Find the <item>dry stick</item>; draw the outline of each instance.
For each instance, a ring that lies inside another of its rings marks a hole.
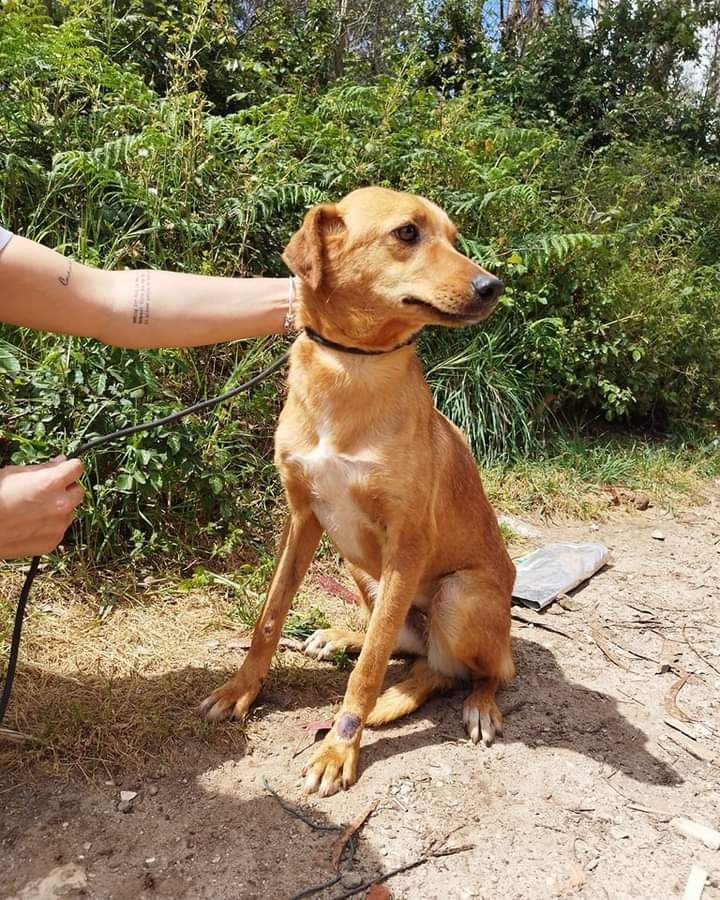
[[[341,832],[342,828],[336,825],[327,825],[308,818],[301,809],[287,802],[271,787],[266,778],[263,778],[263,784],[265,788],[277,801],[284,810],[316,831],[331,832]],[[293,895],[289,900],[297,900],[320,892],[337,884],[342,879],[342,872],[338,872],[335,876],[320,884],[312,885]],[[345,860],[347,869],[352,863],[356,847],[355,836],[351,835],[348,841],[348,854]]]
[[[676,702],[677,695],[690,678],[689,673],[683,672],[678,680],[673,683],[664,699],[664,705],[666,710],[670,716],[684,722],[693,722],[694,720],[679,707]]]
[[[711,663],[706,657],[701,654],[691,642],[687,638],[686,630],[688,626],[684,625],[682,629],[683,636],[688,646],[703,663],[707,665],[717,673],[720,674],[720,669]]]
[[[0,740],[6,740],[15,743],[23,743],[27,741],[37,740],[30,735],[2,726],[0,726]]]
[[[704,745],[694,740],[689,740],[680,734],[676,735],[668,733],[667,738],[690,755],[703,762],[708,763],[716,767],[720,767],[720,757],[715,757],[714,753]]]
[[[441,850],[430,853],[411,862],[393,869],[346,892],[335,896],[332,900],[344,900],[364,891],[373,885],[382,883],[394,876],[422,865],[435,858],[447,856],[475,849],[475,844],[470,844],[444,850]]]
[[[608,640],[615,644],[618,647],[622,649],[626,652],[640,659],[657,664],[659,660],[644,655],[624,644],[613,635],[612,634],[608,636]]]
[[[263,778],[263,786],[267,792],[273,796],[284,810],[316,831],[341,832],[340,837],[333,845],[333,850],[351,826],[347,826],[344,830],[338,825],[325,825],[307,817],[304,811],[299,807],[287,802],[269,783],[267,778]],[[357,847],[357,833],[376,806],[372,806],[367,812],[361,823],[356,825],[357,819],[350,824],[355,826],[348,835],[340,849],[337,865],[340,863],[343,852],[347,846],[347,854],[344,861],[346,870],[351,868]],[[338,883],[342,877],[342,871],[338,871],[333,877],[319,884],[312,884],[292,896],[289,900],[299,900],[303,897],[309,897],[313,894],[317,894]]]
[[[351,822],[344,828],[333,844],[331,852],[331,861],[334,868],[338,868],[345,848],[348,843],[365,823],[375,809],[377,804],[375,802],[362,812]]]
[[[622,660],[613,653],[609,646],[606,638],[599,625],[596,623],[591,626],[591,634],[595,643],[604,655],[615,665],[627,671],[632,671]]]
[[[540,621],[532,619],[527,619],[517,614],[513,613],[512,615],[512,619],[537,628],[558,634],[572,640],[576,639],[572,635],[560,629],[547,625]]]

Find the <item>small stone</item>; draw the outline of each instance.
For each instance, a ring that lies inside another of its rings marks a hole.
[[[148,792],[150,796],[154,796],[158,794],[158,787],[155,785],[151,785],[148,790]]]
[[[119,812],[126,814],[131,812],[133,808],[132,801],[120,801],[117,808]]]
[[[149,857],[144,860],[145,864],[148,865],[153,865],[156,861],[156,857]]]
[[[659,541],[663,541],[665,540],[665,536],[663,532],[658,530],[654,530],[651,535],[652,539]]]
[[[597,523],[593,523],[589,526],[589,530],[593,532],[596,532],[600,530],[599,525],[595,524]]]
[[[347,888],[350,889],[356,888],[363,884],[364,880],[363,876],[356,872],[348,871],[343,874],[341,880],[342,885]]]
[[[124,790],[120,792],[120,800],[123,802],[132,802],[137,796],[137,792],[133,791],[124,791]]]
[[[648,509],[650,505],[650,499],[649,495],[643,492],[637,492],[634,497],[634,505],[636,509],[640,511],[644,511]]]

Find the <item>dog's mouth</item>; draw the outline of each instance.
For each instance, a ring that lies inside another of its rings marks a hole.
[[[468,309],[462,312],[453,313],[442,309],[429,302],[413,296],[408,296],[401,299],[404,305],[421,307],[432,313],[435,318],[451,323],[456,324],[462,323],[471,324],[476,323],[487,317],[495,308],[496,300],[489,304],[478,304],[474,308]]]

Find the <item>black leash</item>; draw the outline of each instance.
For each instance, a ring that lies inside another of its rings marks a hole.
[[[288,359],[290,352],[286,352],[250,380],[218,396],[199,402],[167,416],[122,429],[93,439],[81,444],[68,454],[68,459],[79,458],[90,452],[110,443],[142,431],[150,431],[160,427],[174,424],[188,415],[210,409],[255,386],[284,365]],[[9,657],[0,704],[0,726],[3,721],[10,698],[15,675],[25,611],[31,588],[40,564],[40,557],[36,556],[32,560],[21,591],[15,616]]]

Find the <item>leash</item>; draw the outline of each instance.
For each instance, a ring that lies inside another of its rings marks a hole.
[[[204,400],[166,416],[115,431],[80,444],[68,455],[68,459],[79,458],[110,443],[143,431],[151,431],[161,427],[173,425],[190,414],[198,413],[216,406],[257,385],[283,366],[288,360],[289,352],[286,352],[250,380],[215,397]],[[11,645],[0,704],[0,726],[3,721],[10,698],[16,670],[24,616],[32,585],[39,568],[40,556],[34,556],[20,594],[14,620]]]

